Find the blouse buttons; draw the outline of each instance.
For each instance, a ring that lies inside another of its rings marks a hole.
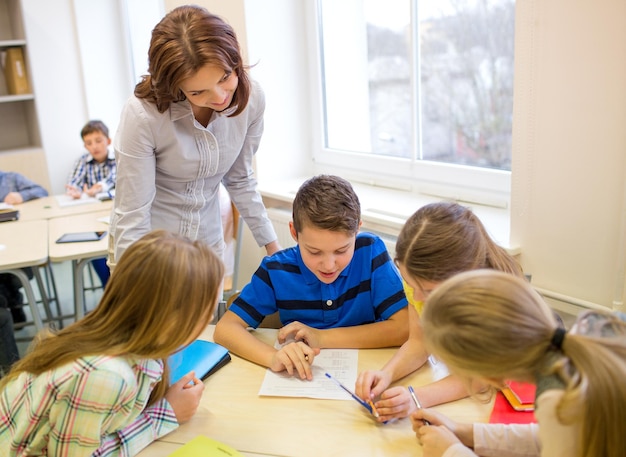
[[[329,307],[331,307],[333,303],[332,300],[331,301],[330,299],[326,301],[326,305]]]

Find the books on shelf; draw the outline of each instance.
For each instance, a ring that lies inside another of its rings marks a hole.
[[[30,94],[31,92],[30,85],[28,79],[23,51],[21,47],[10,47],[5,50],[4,63],[4,70],[7,88],[9,94],[13,95]]]

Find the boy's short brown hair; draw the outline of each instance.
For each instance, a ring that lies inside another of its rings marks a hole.
[[[103,122],[99,120],[91,120],[85,124],[85,125],[81,130],[81,137],[83,140],[85,136],[95,132],[100,132],[104,134],[109,139],[109,130],[107,126]]]
[[[304,226],[308,225],[316,228],[353,234],[358,232],[360,224],[361,212],[359,199],[351,185],[347,180],[334,175],[318,175],[304,182],[299,189],[293,202],[293,212],[292,216],[294,227],[297,233],[301,233]]]

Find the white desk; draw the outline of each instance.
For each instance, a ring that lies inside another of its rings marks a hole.
[[[40,330],[44,327],[38,310],[36,301],[30,281],[21,268],[33,267],[40,289],[42,285],[39,273],[38,267],[44,265],[48,262],[48,223],[42,219],[32,221],[17,221],[0,223],[0,271],[13,274],[19,279],[24,289],[31,311],[35,327]],[[51,317],[46,303],[47,318]]]
[[[111,200],[105,201],[98,201],[91,203],[87,203],[70,206],[60,206],[55,196],[50,196],[32,200],[14,206],[20,211],[19,219],[20,221],[48,219],[70,216],[88,213],[107,211],[110,213],[113,203]]]
[[[84,213],[60,218],[56,217],[48,220],[48,239],[49,258],[51,262],[57,262],[72,261],[73,269],[75,315],[76,321],[84,316],[83,282],[83,271],[86,264],[91,260],[98,258],[106,257],[108,253],[108,235],[101,240],[92,242],[64,243],[60,244],[55,242],[63,233],[91,231],[108,231],[108,224],[98,221],[98,219],[110,215],[110,210]]]
[[[205,389],[198,412],[190,421],[151,445],[138,455],[142,457],[160,456],[202,434],[227,444],[246,455],[314,457],[325,456],[421,456],[422,452],[413,432],[409,418],[384,425],[376,423],[355,401],[320,400],[300,398],[259,397],[258,392],[265,374],[265,369],[233,355],[232,361],[205,381]],[[440,411],[460,421],[487,422],[493,403],[484,404],[471,399],[464,399],[436,407]],[[359,371],[369,368],[379,368],[389,359],[396,349],[359,350]],[[426,384],[434,380],[430,367],[424,367],[402,380],[399,384],[417,386]],[[275,339],[276,329],[261,329],[256,331],[270,345]],[[203,335],[204,339],[212,340],[213,325]]]

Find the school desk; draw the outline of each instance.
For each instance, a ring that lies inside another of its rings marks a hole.
[[[108,224],[98,220],[110,216],[110,210],[91,212],[62,217],[56,217],[48,220],[48,238],[47,238],[50,262],[57,262],[72,261],[75,314],[76,321],[84,316],[83,273],[85,267],[89,261],[98,258],[106,257],[108,253],[108,235],[98,241],[66,243],[56,243],[57,239],[66,233],[93,231],[108,231]]]
[[[55,195],[53,195],[28,201],[14,207],[20,211],[19,220],[24,221],[28,220],[49,219],[76,215],[95,212],[100,212],[106,210],[110,211],[113,205],[112,200],[102,201],[97,201],[89,203],[85,203],[69,206],[60,206]]]
[[[310,457],[327,456],[421,456],[422,452],[413,432],[408,418],[384,425],[376,423],[359,404],[351,400],[322,400],[299,398],[262,397],[258,395],[266,369],[233,355],[232,361],[204,381],[205,388],[198,412],[190,421],[146,448],[138,456],[143,457],[164,456],[195,437],[202,434],[224,443],[247,455]],[[464,399],[435,407],[440,411],[459,421],[476,422],[488,422],[492,404],[470,399]],[[384,349],[359,350],[358,370],[381,368],[398,349]],[[397,384],[419,386],[433,381],[433,373],[430,367],[426,366],[403,379]],[[275,340],[277,331],[273,329],[258,329],[253,332],[271,345]],[[210,325],[200,338],[212,341],[214,326]]]
[[[19,279],[24,289],[31,312],[34,324],[37,330],[41,330],[43,326],[42,320],[37,307],[37,302],[29,279],[21,268],[32,267],[39,286],[42,287],[41,279],[38,268],[48,263],[48,223],[44,220],[34,220],[32,221],[16,221],[0,223],[0,272],[11,273]],[[50,318],[50,311],[46,302],[46,312]]]

